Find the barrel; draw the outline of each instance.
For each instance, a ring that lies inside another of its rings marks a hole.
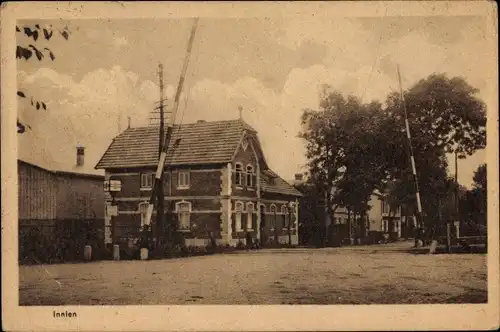
[[[84,260],[86,261],[90,261],[91,259],[91,255],[92,249],[90,245],[85,245],[84,248]]]
[[[117,244],[113,245],[113,259],[116,260],[120,260],[120,255],[119,246],[120,245]]]

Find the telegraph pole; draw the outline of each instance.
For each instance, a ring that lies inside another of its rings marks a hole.
[[[159,248],[164,237],[164,201],[163,174],[161,174],[159,180],[159,184],[157,192],[158,207],[157,211],[156,234],[156,247]],[[159,158],[164,148],[164,138],[165,134],[164,125],[164,97],[163,93],[164,89],[163,76],[163,66],[160,62],[158,76],[159,74],[160,94],[160,104],[159,108],[160,116],[159,141]]]
[[[455,153],[455,186],[456,184],[455,193],[455,211],[457,215],[457,220],[459,216],[459,193],[458,174],[458,155],[456,150]]]
[[[166,134],[163,141],[163,151],[160,152],[160,155],[153,185],[152,194],[149,203],[146,216],[145,224],[149,226],[153,210],[155,199],[157,196],[158,188],[163,186],[160,185],[167,154],[168,145],[172,133],[173,121],[168,123]],[[188,42],[185,59],[182,67],[176,94],[174,100],[174,106],[171,115],[172,119],[174,119],[178,109],[184,81],[191,53],[194,37],[196,32],[199,19],[195,18],[194,22]],[[171,241],[171,228],[169,224],[169,241]]]

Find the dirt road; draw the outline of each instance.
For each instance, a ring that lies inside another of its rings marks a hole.
[[[431,255],[416,255],[406,252],[412,242],[401,242],[394,244],[338,248],[310,249],[278,249],[167,260],[145,261],[107,261],[87,263],[33,266],[20,266],[20,305],[79,305],[198,304],[365,304],[456,303],[487,302],[486,255],[475,254]]]

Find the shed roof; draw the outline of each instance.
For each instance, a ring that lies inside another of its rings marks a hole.
[[[295,187],[291,185],[271,170],[265,170],[261,172],[260,183],[261,190],[265,192],[282,194],[294,196],[303,196]]]

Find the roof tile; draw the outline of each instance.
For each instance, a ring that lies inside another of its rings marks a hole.
[[[170,165],[221,163],[230,162],[244,130],[256,132],[251,126],[241,120],[231,120],[229,121],[201,122],[178,125],[174,125],[167,153],[166,163]],[[115,138],[96,166],[96,169],[141,167],[148,166],[156,166],[158,161],[159,139],[159,126],[149,126],[145,127],[129,128]],[[180,139],[179,144],[174,148],[175,142]]]

